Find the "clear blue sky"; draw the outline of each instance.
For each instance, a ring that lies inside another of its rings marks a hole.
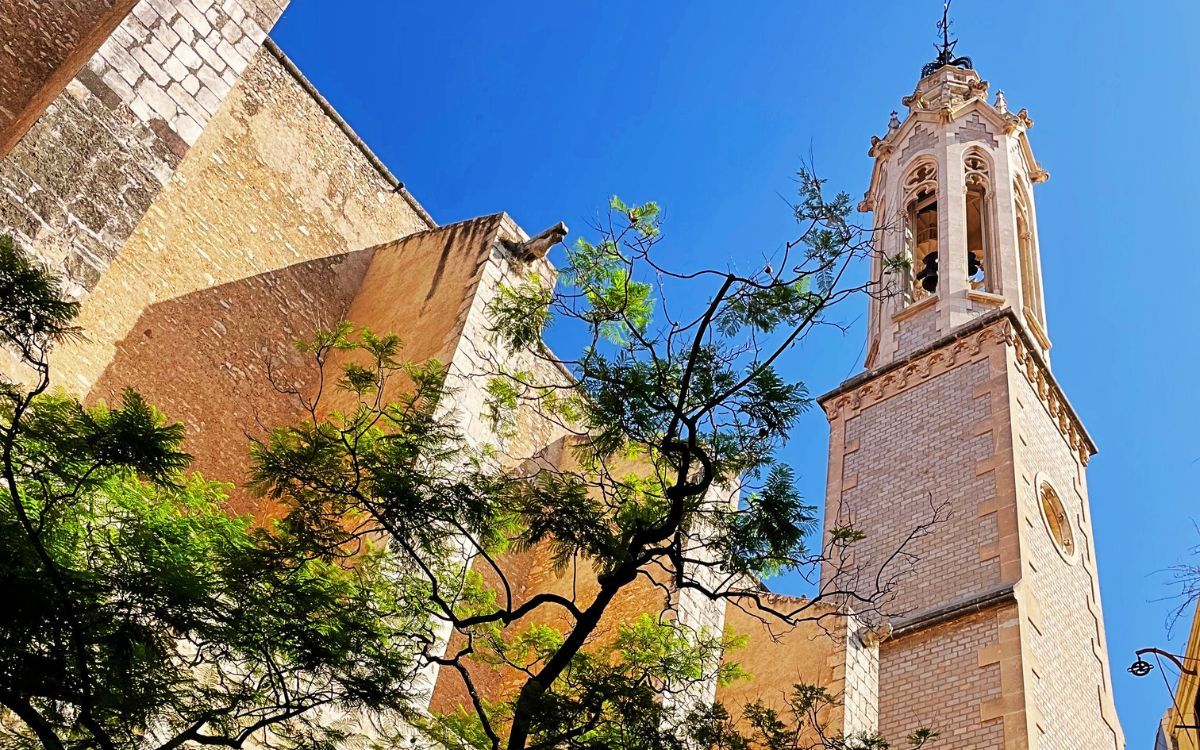
[[[780,196],[793,194],[792,175],[809,154],[831,185],[860,197],[869,175],[868,139],[885,130],[888,115],[911,90],[932,50],[938,0],[847,2],[647,2],[643,0],[420,3],[295,0],[272,35],[440,223],[506,209],[532,234],[561,219],[581,231],[614,192],[630,200],[658,200],[666,209],[669,248],[698,263],[719,265],[773,251],[794,228]],[[1147,748],[1169,698],[1157,674],[1137,681],[1125,672],[1135,647],[1170,644],[1163,621],[1172,606],[1160,570],[1183,559],[1199,539],[1196,483],[1200,476],[1200,399],[1196,392],[1199,250],[1188,219],[1199,204],[1200,151],[1195,133],[1200,126],[1200,2],[996,2],[957,0],[955,30],[980,73],[1035,119],[1032,146],[1053,178],[1036,192],[1055,373],[1101,448],[1088,471],[1118,708],[1132,749]],[[811,342],[790,364],[818,394],[861,369],[864,301],[841,311],[852,330]],[[823,499],[827,436],[823,417],[815,410],[799,427],[788,453],[813,501]]]

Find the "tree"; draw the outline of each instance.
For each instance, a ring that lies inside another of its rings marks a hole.
[[[3,747],[55,750],[216,746],[238,748],[269,735],[278,747],[332,747],[354,733],[343,713],[408,712],[420,642],[432,638],[424,583],[405,576],[386,545],[366,543],[351,556],[314,555],[322,529],[311,528],[301,514],[291,514],[286,523],[257,527],[222,510],[225,486],[184,474],[189,458],[181,449],[183,426],[169,423],[132,390],[116,406],[86,408],[73,397],[50,391],[49,354],[56,343],[81,334],[72,324],[78,305],[64,298],[55,277],[16,251],[10,238],[0,236],[0,339],[23,367],[23,380],[0,380],[0,595],[6,609],[0,624],[0,736]]]
[[[778,366],[842,299],[887,290],[845,283],[849,267],[872,253],[871,235],[849,223],[849,196],[826,199],[821,181],[802,171],[794,213],[801,235],[753,270],[673,270],[661,258],[659,209],[655,204],[628,205],[614,198],[597,242],[581,241],[568,251],[561,287],[537,277],[501,288],[491,311],[496,339],[508,349],[552,362],[541,338],[550,324],[571,328],[586,341],[577,357],[560,359],[572,376],[548,380],[493,362],[487,372],[491,416],[501,429],[508,413],[524,406],[554,417],[573,437],[571,460],[555,463],[542,456],[509,457],[513,471],[496,471],[496,455],[471,450],[453,425],[440,418],[439,403],[454,397],[441,364],[404,362],[400,338],[341,325],[302,345],[322,377],[354,396],[350,407],[331,413],[318,397],[292,392],[310,411],[305,423],[277,429],[254,444],[255,488],[288,509],[288,519],[323,532],[318,541],[328,559],[346,559],[363,539],[388,538],[404,563],[427,584],[433,615],[454,637],[426,642],[424,658],[462,676],[471,709],[426,722],[431,736],[450,746],[493,748],[671,748],[698,742],[719,746],[808,747],[762,731],[775,725],[797,727],[797,718],[745,709],[755,739],[743,735],[721,707],[681,715],[676,702],[699,680],[737,678],[736,668],[719,661],[730,637],[685,626],[670,615],[681,591],[749,608],[788,625],[828,616],[827,603],[872,614],[888,601],[895,575],[911,555],[903,545],[880,570],[856,570],[850,553],[863,532],[848,525],[832,528],[813,550],[806,544],[817,515],[796,490],[792,471],[775,458],[797,417],[812,403],[803,384],[783,378]],[[506,551],[550,548],[559,567],[588,571],[596,586],[588,597],[546,592],[518,596],[501,559]],[[599,625],[617,597],[642,581],[661,591],[661,612],[602,638]],[[783,612],[767,604],[759,579],[787,570],[813,577],[825,565],[817,596]],[[517,688],[498,697],[481,691],[472,664],[501,668],[518,679]],[[879,738],[824,739],[826,747],[883,747]],[[912,529],[909,540],[924,534],[942,513],[934,506],[928,522]],[[669,307],[667,297],[704,303]],[[721,500],[737,490],[742,498],[737,505]]]

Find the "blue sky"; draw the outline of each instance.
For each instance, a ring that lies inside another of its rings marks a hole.
[[[666,210],[667,251],[701,265],[753,262],[791,237],[794,228],[782,197],[794,194],[793,173],[809,157],[832,186],[860,197],[870,173],[868,137],[882,132],[930,57],[940,3],[935,0],[840,2],[609,2],[398,3],[393,0],[294,0],[272,35],[430,212],[443,223],[506,209],[532,234],[560,220],[582,231],[614,192],[629,200],[658,200]],[[1036,120],[1031,143],[1053,179],[1036,190],[1054,371],[1101,449],[1088,471],[1118,709],[1132,749],[1147,747],[1169,698],[1157,674],[1137,681],[1124,671],[1136,647],[1180,645],[1185,632],[1169,640],[1164,622],[1172,606],[1162,571],[1199,543],[1196,482],[1200,479],[1200,397],[1196,395],[1198,248],[1187,219],[1198,203],[1200,100],[1198,96],[1200,2],[995,2],[959,0],[955,9],[959,52],[973,56],[980,74]],[[842,309],[849,333],[827,333],[803,347],[789,365],[818,394],[861,369],[864,300]],[[823,499],[827,436],[823,417],[815,410],[800,424],[788,453],[811,500]]]

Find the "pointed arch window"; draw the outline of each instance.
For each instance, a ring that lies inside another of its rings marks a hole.
[[[992,187],[989,161],[981,152],[971,150],[964,157],[965,205],[967,244],[967,276],[970,289],[994,293],[1000,291],[994,249],[992,219]]]
[[[1045,325],[1039,264],[1029,197],[1022,185],[1014,182],[1014,192],[1016,207],[1016,225],[1021,277],[1023,307],[1041,326]]]
[[[903,293],[905,304],[910,304],[935,294],[938,287],[939,216],[937,166],[931,162],[920,163],[909,173],[904,182],[904,256],[908,266]]]

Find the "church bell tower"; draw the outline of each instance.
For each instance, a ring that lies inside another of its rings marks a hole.
[[[875,294],[870,302],[866,370],[821,398],[831,429],[826,524],[851,522],[867,536],[854,546],[855,568],[897,576],[880,645],[879,729],[894,740],[923,725],[941,733],[930,748],[989,749],[1121,750],[1125,744],[1113,703],[1085,473],[1095,447],[1050,369],[1050,338],[1043,298],[1034,188],[1049,178],[1029,146],[1033,121],[1024,108],[1016,111],[975,72],[969,58],[955,56],[945,17],[941,53],[924,70],[902,116],[894,112],[886,134],[872,139],[873,175],[861,210],[872,212],[876,229]],[[937,515],[930,532],[904,545],[910,532]]]

